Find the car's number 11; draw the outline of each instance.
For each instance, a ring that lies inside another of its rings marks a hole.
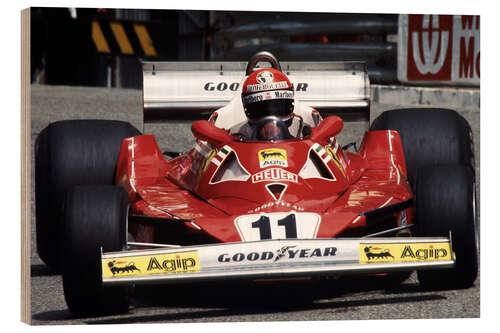
[[[277,226],[284,226],[285,230],[285,234],[286,238],[297,238],[297,229],[296,222],[294,213],[289,215],[282,219],[277,220]],[[268,239],[272,239],[271,230],[271,224],[269,216],[261,216],[260,219],[252,223],[252,228],[258,228],[260,233],[260,240]]]
[[[248,241],[274,239],[315,238],[320,222],[320,216],[314,213],[306,213],[289,212],[285,213],[275,213],[246,215],[238,217],[235,221],[235,225],[243,241]]]

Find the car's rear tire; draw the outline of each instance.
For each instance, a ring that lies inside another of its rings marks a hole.
[[[425,167],[418,170],[416,182],[416,202],[415,206],[416,214],[416,236],[429,237],[435,237],[439,236],[448,237],[451,230],[453,251],[456,257],[456,264],[454,268],[442,270],[423,270],[417,272],[420,284],[427,289],[452,289],[467,288],[473,285],[478,273],[478,253],[475,217],[474,183],[470,169],[462,165]]]
[[[471,169],[474,176],[475,168],[474,151],[471,128],[467,121],[454,110],[431,108],[416,108],[412,109],[401,109],[385,111],[373,121],[370,130],[397,130],[401,138],[406,162],[409,182],[414,184],[417,170],[423,167],[435,165],[449,165],[453,164],[464,165]]]
[[[114,184],[115,169],[122,141],[126,137],[140,135],[140,132],[127,122],[104,120],[70,120],[52,123],[41,132],[37,139],[35,147],[35,186],[36,208],[36,241],[38,254],[45,263],[57,271],[60,270],[59,230],[63,194],[73,186],[83,184]]]
[[[127,193],[122,187],[107,185],[85,185],[74,187],[66,193],[64,204],[64,224],[62,230],[63,285],[65,299],[69,309],[72,313],[79,316],[123,313],[128,311],[130,294],[130,289],[124,286],[102,287],[102,274],[100,258],[101,248],[103,252],[123,250],[126,244],[127,219],[129,200]]]

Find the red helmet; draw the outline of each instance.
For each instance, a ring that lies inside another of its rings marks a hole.
[[[242,92],[242,101],[245,113],[249,120],[254,120],[269,116],[276,116],[282,118],[291,116],[293,112],[293,108],[294,96],[293,87],[286,75],[280,71],[272,68],[260,69],[250,74],[244,82]]]

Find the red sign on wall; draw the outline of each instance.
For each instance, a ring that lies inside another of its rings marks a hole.
[[[400,15],[399,26],[398,55],[398,77],[401,82],[431,84],[437,83],[478,86],[480,81],[480,45],[479,41],[480,23],[479,16],[423,15]]]

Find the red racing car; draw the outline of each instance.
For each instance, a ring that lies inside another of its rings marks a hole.
[[[241,84],[233,85],[207,81],[205,90],[235,90],[231,102],[216,108],[213,100],[206,102],[206,109],[216,110],[209,119],[193,122],[192,131],[197,140],[193,148],[175,157],[166,156],[160,149],[153,135],[144,135],[126,122],[101,120],[75,120],[52,123],[40,133],[36,145],[36,209],[37,249],[44,263],[62,272],[65,298],[70,311],[76,314],[118,313],[128,311],[130,287],[144,283],[170,284],[230,279],[253,280],[268,278],[319,277],[343,274],[401,273],[417,270],[421,286],[431,289],[470,287],[478,276],[474,160],[471,130],[467,122],[454,111],[443,109],[411,109],[386,111],[373,121],[358,150],[342,147],[336,138],[343,128],[343,120],[335,115],[322,117],[305,93],[298,98],[298,84],[290,84],[294,69],[280,70],[284,67],[269,53],[259,53],[249,62],[244,73],[238,72]],[[324,84],[339,71],[335,69],[307,82],[310,88],[316,81]],[[149,81],[145,79],[145,108],[154,109],[155,98],[146,101]],[[282,104],[263,110],[253,106],[264,102],[268,105],[278,101]],[[356,73],[344,64],[342,70],[349,79]],[[271,67],[257,68],[261,61],[270,63]],[[314,76],[316,67],[303,71]],[[159,75],[160,69],[157,63],[152,75]]]

